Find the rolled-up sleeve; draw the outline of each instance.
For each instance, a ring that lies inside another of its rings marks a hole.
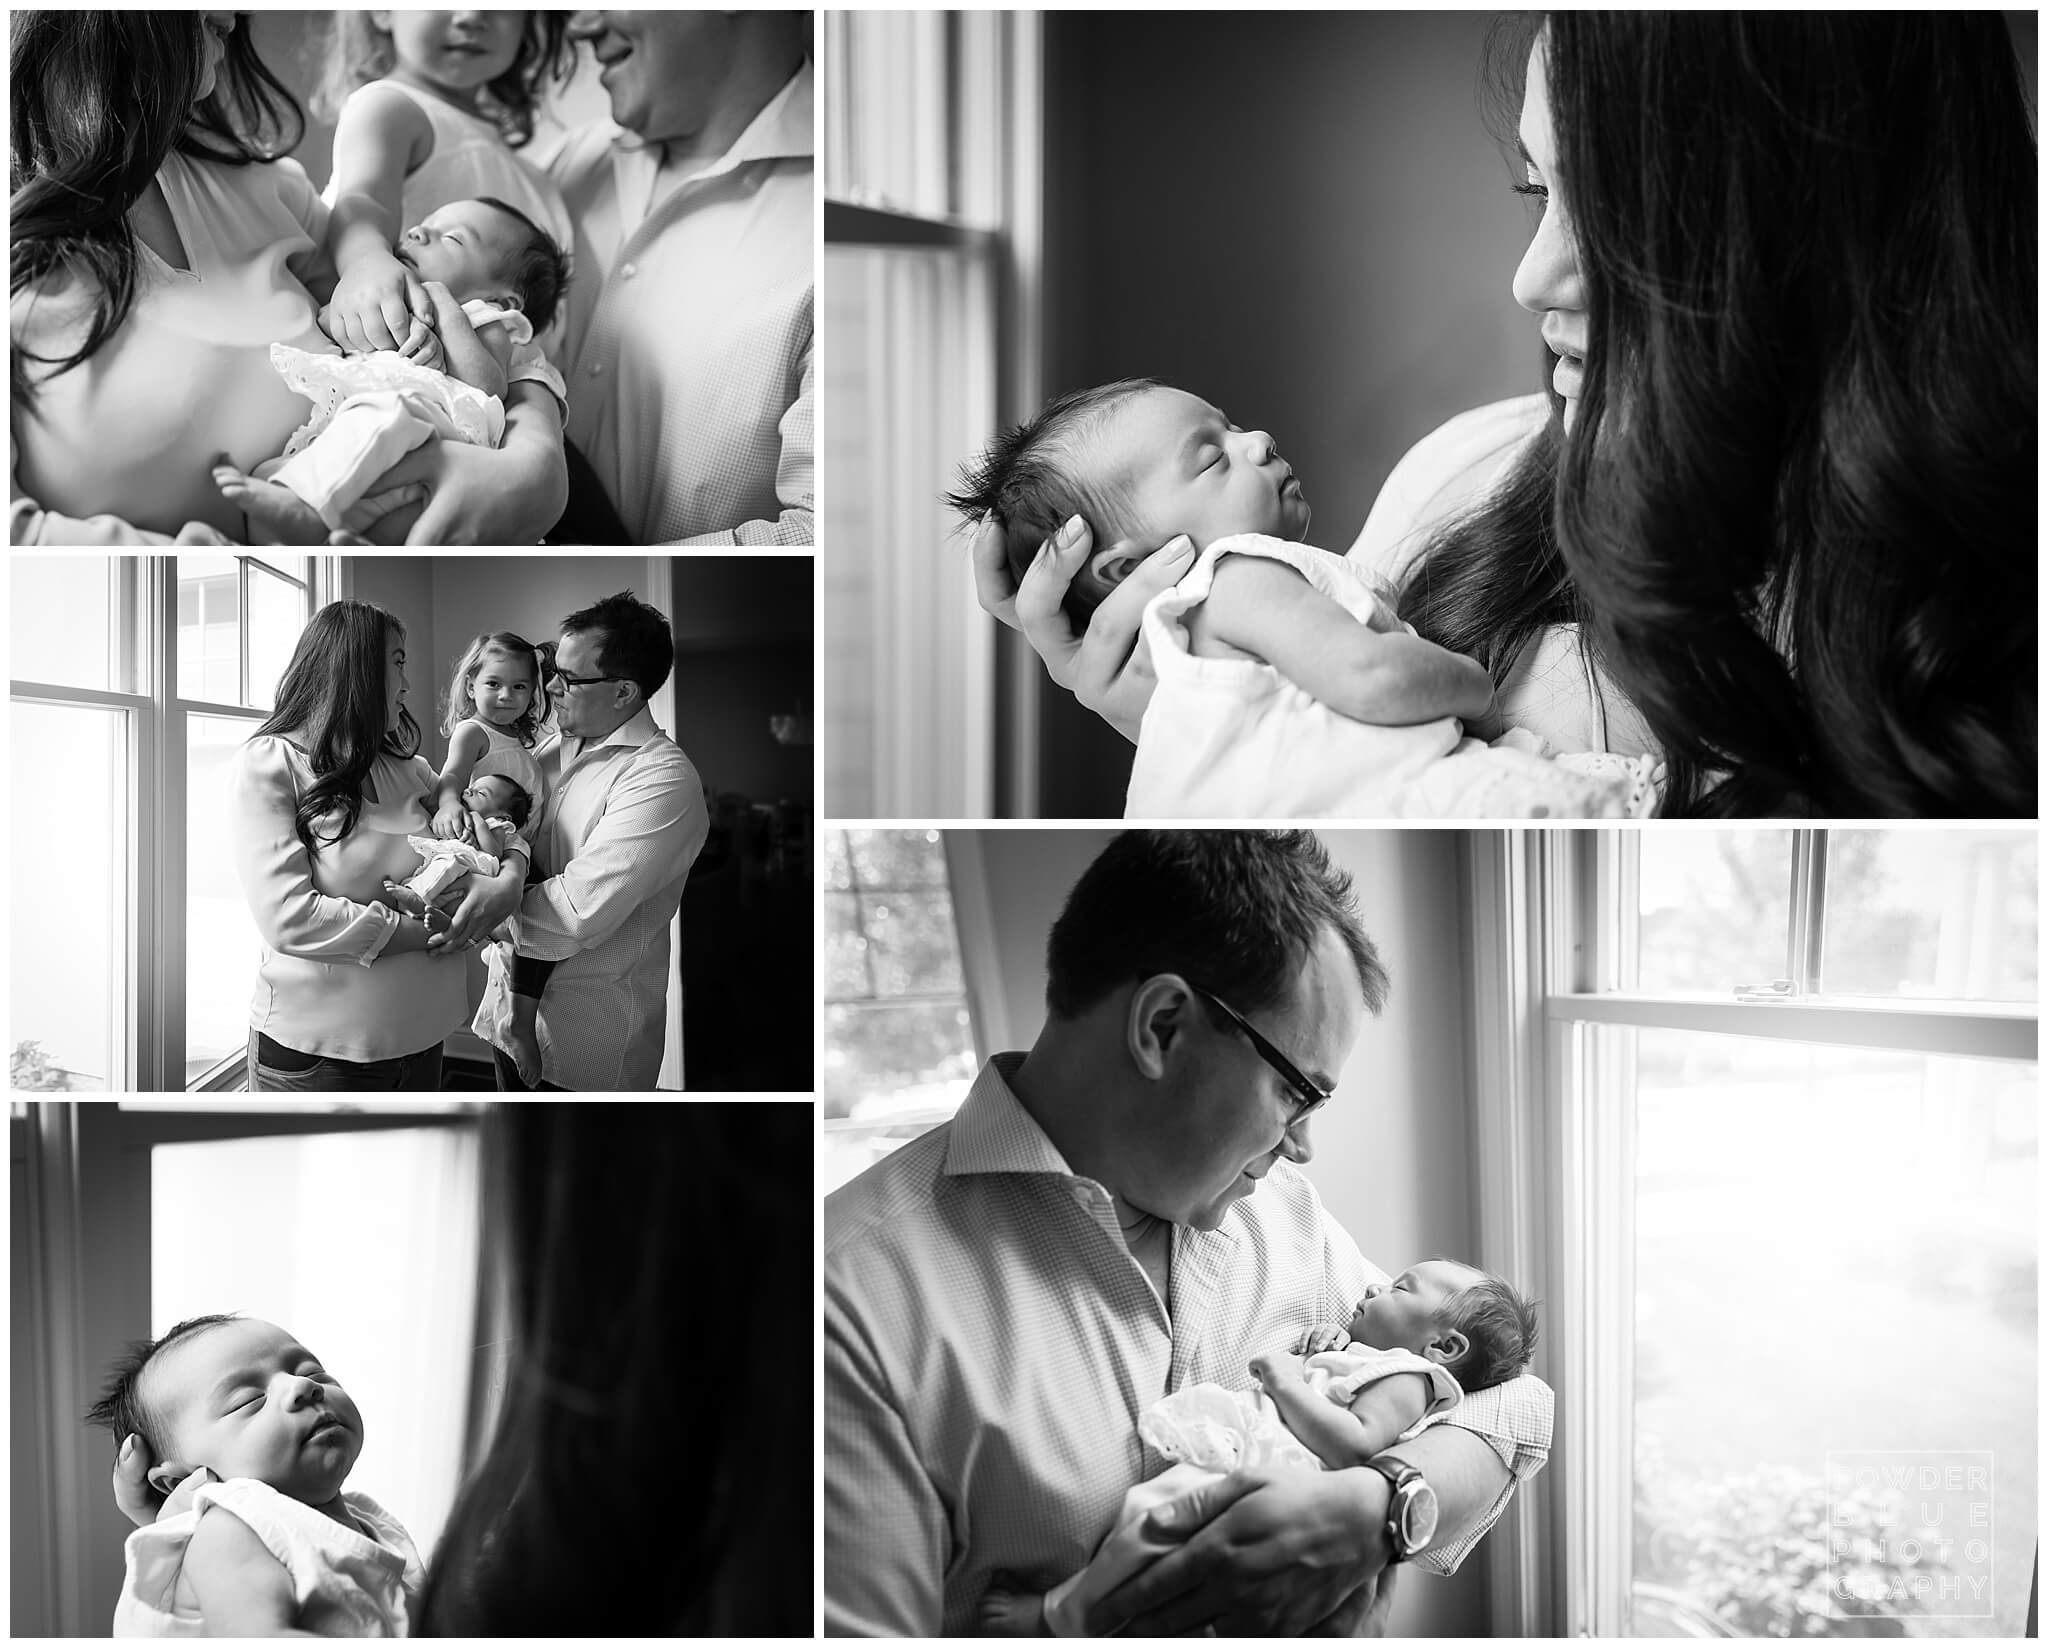
[[[317,892],[312,883],[310,854],[295,830],[297,787],[286,744],[276,737],[253,737],[238,753],[232,773],[230,805],[234,863],[252,916],[264,944],[280,954],[311,960],[369,966],[380,954],[399,925],[400,915],[382,904],[362,904]]]
[[[686,872],[708,836],[709,818],[700,780],[685,761],[639,761],[609,790],[602,815],[561,871],[528,890],[518,911],[517,944],[521,955],[558,961],[604,943],[639,907]]]
[[[1501,1385],[1467,1395],[1456,1407],[1425,1422],[1469,1431],[1487,1444],[1508,1470],[1508,1480],[1487,1512],[1458,1538],[1418,1556],[1416,1565],[1443,1574],[1451,1574],[1505,1512],[1518,1486],[1535,1475],[1548,1458],[1552,1437],[1555,1396],[1545,1381],[1526,1372]]]

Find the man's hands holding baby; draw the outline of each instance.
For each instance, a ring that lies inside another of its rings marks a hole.
[[[1193,541],[1179,537],[1146,558],[1097,606],[1085,632],[1077,637],[1062,605],[1068,589],[1089,559],[1095,544],[1087,524],[1075,515],[1042,547],[1020,581],[1011,575],[1001,527],[985,520],[970,544],[979,603],[1008,626],[1020,630],[1040,656],[1053,680],[1133,742],[1156,683],[1147,651],[1138,645],[1140,616],[1152,596],[1176,583],[1195,561]]]
[[[117,1506],[132,1523],[143,1527],[190,1510],[192,1499],[200,1487],[220,1479],[204,1466],[188,1471],[172,1463],[157,1469],[158,1480],[176,1482],[167,1498],[159,1500],[149,1475],[158,1464],[148,1443],[138,1435],[130,1435],[118,1452],[110,1483]]]
[[[1146,1532],[1186,1542],[1128,1580],[1090,1610],[1086,1624],[1092,1636],[1123,1628],[1133,1636],[1185,1635],[1212,1624],[1218,1636],[1382,1635],[1392,1592],[1387,1583],[1385,1521],[1389,1488],[1376,1471],[1348,1470],[1322,1473],[1235,1472],[1148,1513]]]

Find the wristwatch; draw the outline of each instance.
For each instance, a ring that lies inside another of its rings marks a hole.
[[[1396,1456],[1384,1453],[1365,1462],[1383,1475],[1391,1487],[1386,1527],[1392,1563],[1405,1562],[1428,1548],[1436,1532],[1439,1510],[1437,1496],[1418,1468]]]

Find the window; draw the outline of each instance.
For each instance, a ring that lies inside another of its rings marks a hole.
[[[395,1510],[423,1553],[433,1550],[461,1479],[476,1312],[479,1149],[474,1126],[460,1125],[157,1143],[151,1158],[150,1331],[156,1334],[191,1316],[231,1310],[278,1322],[321,1357],[364,1415],[365,1443],[352,1483]],[[336,1288],[335,1234],[347,1229],[345,1273],[356,1285]]]
[[[954,1112],[970,1088],[979,1060],[949,855],[970,853],[973,845],[932,830],[855,830],[826,831],[825,1042],[821,1091],[826,1190],[833,1189]]]
[[[1038,23],[1034,14],[835,12],[826,16],[826,378],[831,438],[823,453],[825,484],[834,502],[835,552],[826,565],[826,811],[841,816],[987,816],[999,797],[1031,782],[1022,767],[997,770],[997,635],[975,602],[954,520],[939,499],[1000,421],[1021,417],[1036,402],[1034,296],[1038,235]]]
[[[2032,830],[1601,832],[1493,842],[1504,885],[1526,874],[1542,960],[1532,971],[1547,1026],[1537,1058],[1544,1129],[1525,1130],[1526,1201],[1553,1209],[1524,1254],[1545,1271],[1562,1433],[1576,1442],[1554,1465],[1562,1509],[1565,1632],[1609,1635],[2020,1635],[2038,1529],[2036,837]]]
[[[11,1069],[15,1086],[47,1091],[150,1091],[233,1084],[243,1044],[257,940],[220,845],[226,836],[225,775],[234,750],[272,707],[277,683],[314,606],[322,562],[268,551],[240,556],[16,556],[10,561],[12,696],[17,808],[11,890],[14,912]],[[20,811],[31,796],[42,815],[31,820]]]

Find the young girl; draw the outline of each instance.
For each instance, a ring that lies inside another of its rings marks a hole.
[[[457,200],[492,197],[520,209],[563,247],[573,244],[573,229],[559,193],[547,178],[512,152],[529,140],[542,88],[565,74],[571,60],[563,12],[395,12],[338,12],[327,77],[315,107],[337,116],[332,177],[325,197],[333,209],[328,244],[339,276],[325,320],[330,335],[346,348],[421,351],[428,347],[431,314],[409,303],[406,270],[391,251],[400,229]]]
[[[434,834],[444,839],[467,838],[464,793],[478,776],[499,774],[517,783],[532,800],[524,833],[532,840],[545,799],[545,781],[532,750],[549,709],[543,683],[547,661],[541,650],[510,631],[479,635],[468,645],[451,678],[442,727],[450,743],[434,796]],[[553,964],[524,956],[514,957],[511,1035],[513,1059],[524,1081],[539,1082],[541,1062],[537,1036],[537,1004]]]

